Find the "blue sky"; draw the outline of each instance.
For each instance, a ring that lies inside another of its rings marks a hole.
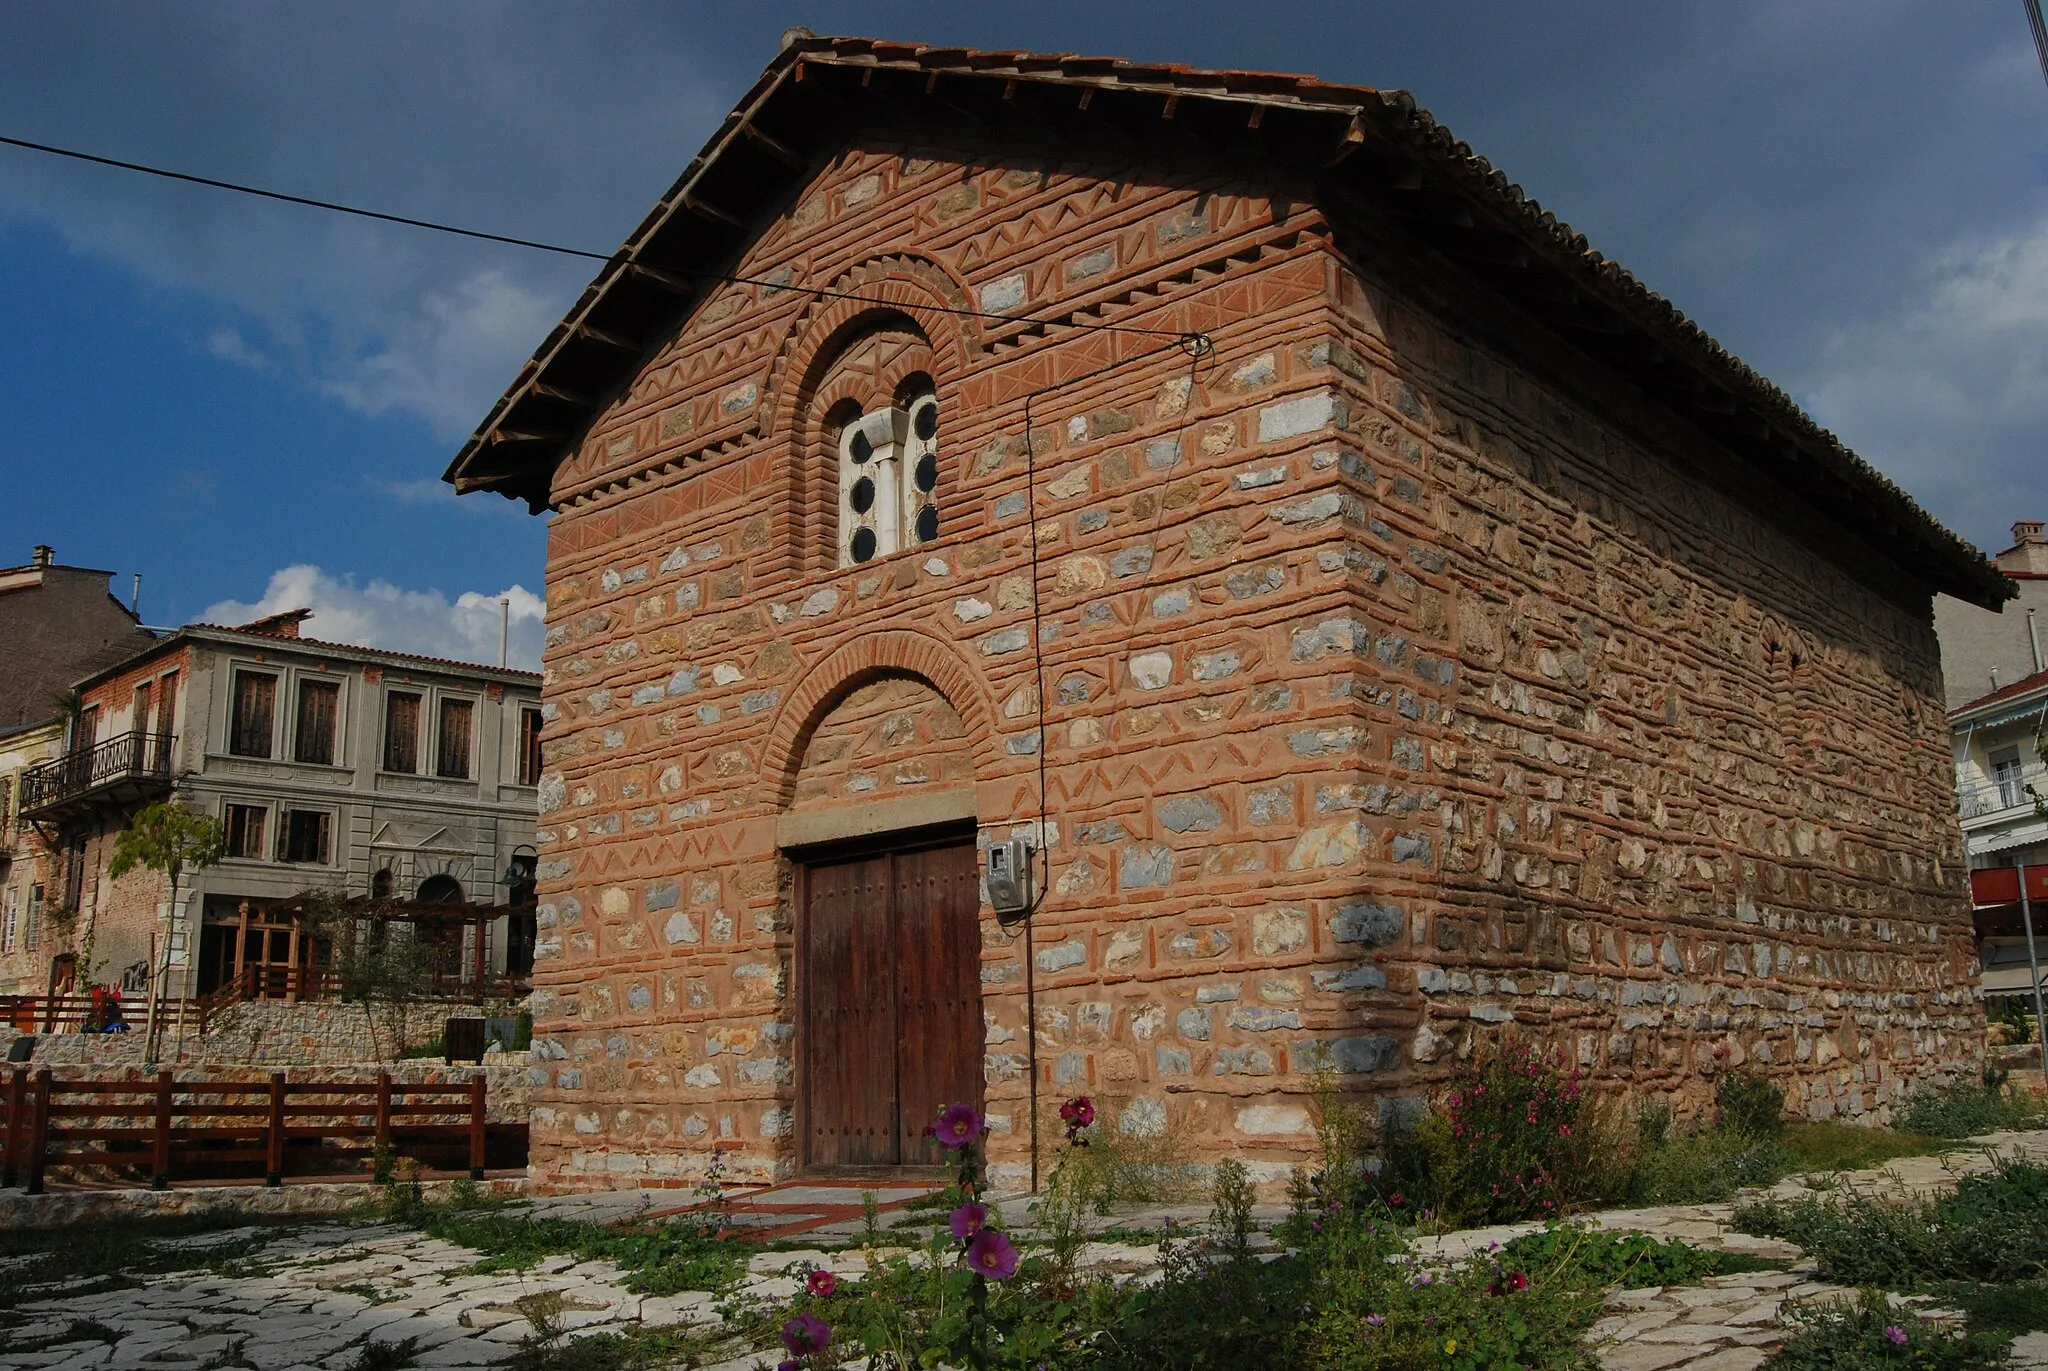
[[[1342,3],[694,5],[87,3],[14,0],[0,10],[0,133],[600,251],[623,239],[770,57],[782,27],[1315,73],[1332,80],[1405,88],[1507,173],[1773,379],[1964,536],[1995,551],[2014,517],[2048,515],[2041,479],[2048,419],[2048,100],[2019,6],[1856,0],[1596,4]],[[586,264],[181,187],[0,148],[0,473],[0,565],[47,541],[65,561],[144,575],[143,615],[154,624],[310,601],[321,635],[481,658],[496,652],[496,596],[513,594],[518,658],[536,659],[544,524],[494,496],[456,500],[436,481],[447,460],[588,277]]]

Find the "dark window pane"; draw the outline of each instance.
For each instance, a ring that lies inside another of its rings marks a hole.
[[[287,862],[326,863],[328,859],[328,843],[330,816],[322,811],[291,810],[286,813],[284,852],[281,859]]]
[[[421,698],[416,694],[394,692],[387,697],[385,727],[383,770],[411,774],[419,770],[419,751],[418,740]]]
[[[229,752],[234,755],[263,758],[271,757],[276,680],[274,675],[249,672],[235,672],[229,742]]]
[[[920,541],[927,542],[935,540],[938,535],[938,512],[935,505],[925,504],[918,513],[915,524],[917,537]]]
[[[231,804],[226,807],[225,820],[227,854],[232,857],[258,859],[264,856],[264,836],[267,814],[263,807]]]
[[[326,765],[334,764],[339,683],[324,681],[304,681],[300,683],[298,715],[294,746],[294,761]]]
[[[473,710],[472,701],[457,699],[442,699],[440,703],[436,775],[447,778],[466,779],[470,776],[471,725]]]
[[[539,710],[527,709],[522,711],[518,783],[522,785],[538,785],[542,768],[541,734],[542,716]]]
[[[873,530],[868,528],[862,528],[857,530],[853,536],[851,547],[852,555],[857,562],[864,562],[873,558],[877,548],[876,536]]]

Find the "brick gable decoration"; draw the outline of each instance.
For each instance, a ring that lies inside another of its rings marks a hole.
[[[742,1177],[918,1162],[919,1103],[961,1067],[984,1095],[996,1178],[1026,1184],[1059,1097],[1090,1092],[1126,1132],[1180,1135],[1196,1160],[1239,1155],[1272,1180],[1312,1146],[1308,1071],[1319,1056],[1348,1093],[1398,1117],[1484,1035],[1516,1028],[1629,1090],[1699,1099],[1730,1063],[1772,1072],[1805,1115],[1880,1117],[1915,1076],[1975,1060],[1982,1038],[1929,599],[1936,589],[1995,606],[2005,587],[1983,561],[1667,307],[1533,207],[1401,98],[1289,78],[797,37],[555,333],[450,469],[450,480],[559,511],[550,526],[536,1019],[535,1176],[552,1187],[690,1183],[720,1146]],[[1043,851],[1042,903],[1026,926],[963,913],[961,864],[1013,836]]]

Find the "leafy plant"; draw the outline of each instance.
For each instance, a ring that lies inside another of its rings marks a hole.
[[[1520,1269],[1571,1269],[1579,1280],[1598,1286],[1672,1286],[1694,1284],[1710,1276],[1778,1268],[1781,1264],[1743,1254],[1702,1249],[1682,1242],[1659,1240],[1644,1234],[1553,1224],[1541,1232],[1515,1239],[1500,1250],[1501,1263]]]
[[[1717,1084],[1715,1095],[1720,1127],[1741,1137],[1755,1139],[1776,1139],[1785,1132],[1785,1094],[1783,1089],[1761,1074],[1746,1070],[1734,1070],[1724,1074]]]
[[[1590,1094],[1577,1070],[1567,1070],[1526,1040],[1510,1037],[1476,1055],[1443,1098],[1412,1131],[1393,1140],[1388,1177],[1381,1193],[1425,1206],[1439,1219],[1460,1224],[1480,1224],[1559,1215],[1587,1201],[1620,1195],[1628,1185],[1629,1153],[1613,1105]]]
[[[1910,1101],[1900,1121],[1905,1129],[1944,1138],[1965,1138],[2028,1124],[2039,1111],[2036,1105],[2009,1087],[2005,1072],[1987,1069],[1977,1083],[1958,1083],[1947,1088],[1917,1093]]]
[[[1953,1193],[1929,1200],[1889,1202],[1859,1192],[1828,1198],[1809,1196],[1790,1201],[1772,1199],[1738,1208],[1733,1221],[1741,1231],[1785,1238],[1804,1248],[1828,1280],[1909,1290],[1931,1281],[1954,1280],[2014,1283],[2048,1272],[2048,1168],[2023,1160],[2001,1159],[1986,1173],[1962,1177]]]
[[[180,881],[187,871],[199,871],[217,864],[225,856],[225,830],[221,821],[192,811],[173,799],[148,805],[136,812],[115,838],[113,854],[107,868],[109,876],[117,879],[140,866],[163,874],[168,881],[170,910],[176,919]],[[170,961],[170,939],[163,941],[161,965],[150,967],[146,1056],[153,1063],[157,1056],[159,1023],[156,1010],[163,978],[168,976]],[[89,952],[85,971],[89,980],[91,973]]]
[[[2009,1340],[1996,1335],[1935,1325],[1894,1307],[1881,1291],[1866,1288],[1853,1303],[1839,1300],[1787,1305],[1784,1315],[1799,1328],[1770,1364],[1774,1371],[1974,1371],[2004,1364]]]

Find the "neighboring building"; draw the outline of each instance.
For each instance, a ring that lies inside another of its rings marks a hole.
[[[287,913],[293,897],[315,888],[435,904],[506,905],[506,875],[533,852],[540,719],[534,674],[300,638],[301,610],[237,628],[188,625],[78,683],[82,706],[58,759],[23,776],[18,812],[59,852],[63,877],[46,897],[45,923],[54,911],[74,928],[80,980],[139,989],[148,983],[152,945],[166,949],[172,996],[206,995],[245,973],[260,987],[298,993],[289,968],[320,968],[329,950]],[[225,824],[229,856],[216,867],[186,876],[174,911],[162,875],[141,869],[116,880],[106,874],[115,836],[138,807],[171,796]],[[487,922],[486,960],[494,972],[524,973],[531,955],[531,913],[505,910]]]
[[[2012,525],[2013,545],[1995,557],[1996,566],[2013,582],[2016,597],[1999,612],[1943,595],[1935,600],[1935,630],[1940,641],[1946,706],[1953,712],[2048,668],[2048,535],[2041,520],[2021,520]]]
[[[66,966],[55,966],[45,948],[51,939],[45,918],[48,900],[58,881],[54,852],[34,825],[22,821],[18,812],[22,774],[61,755],[65,730],[61,719],[41,723],[0,728],[0,994],[45,994],[62,980]]]
[[[1096,1094],[1113,1129],[1181,1132],[1204,1158],[1238,1154],[1269,1180],[1312,1151],[1312,1065],[1325,1059],[1348,1094],[1399,1117],[1490,1032],[1534,1033],[1607,1084],[1701,1100],[1729,1062],[1770,1071],[1804,1116],[1881,1116],[1915,1076],[1980,1058],[1983,1036],[1931,597],[2000,605],[2006,579],[1687,320],[1533,204],[1404,96],[1285,77],[797,35],[531,361],[448,471],[453,483],[551,508],[536,1015],[535,1177],[557,1187],[681,1181],[723,1145],[743,1176],[929,1162],[923,1127],[948,1099],[986,1101],[996,1180],[1025,1181],[1062,1095]],[[1029,928],[1000,924],[977,888],[982,848],[1042,829],[1046,895]]]
[[[2030,900],[2042,896],[2048,861],[2048,823],[2037,810],[2036,795],[2048,801],[2048,775],[2040,756],[2048,715],[2048,670],[2022,677],[1951,710],[1958,800],[1967,860],[1971,869],[1980,966],[1979,987],[1987,997],[2025,995],[2031,1013],[2032,975],[2022,927],[2017,868],[2027,868]],[[2035,906],[2038,953],[2048,957],[2048,910]]]
[[[37,545],[27,566],[0,569],[0,730],[41,723],[59,714],[59,698],[76,680],[143,647],[152,639],[132,612],[109,593],[110,571],[56,565],[51,547]]]

